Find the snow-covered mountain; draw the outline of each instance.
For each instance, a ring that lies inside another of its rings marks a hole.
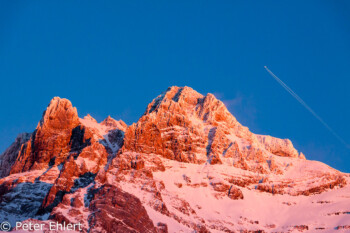
[[[33,134],[20,134],[15,141],[0,157],[0,222],[7,221],[14,227],[17,222],[45,224],[46,232],[62,232],[48,229],[51,222],[81,224],[84,232],[302,232],[319,232],[350,231],[350,176],[320,162],[308,160],[294,148],[290,140],[255,134],[238,122],[221,101],[211,94],[204,96],[188,87],[170,87],[151,102],[138,122],[128,126],[122,121],[117,121],[109,117],[100,123],[89,115],[81,119],[69,100],[55,97],[50,103]]]

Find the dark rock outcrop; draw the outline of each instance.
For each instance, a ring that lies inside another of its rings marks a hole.
[[[89,219],[90,225],[90,232],[92,233],[96,232],[100,233],[119,232],[144,232],[146,233],[157,232],[157,230],[150,219],[140,200],[134,196],[115,187],[110,185],[105,185],[95,194],[90,204],[90,208],[95,214]]]
[[[4,177],[9,175],[10,173],[11,168],[15,162],[19,154],[24,152],[26,149],[26,143],[30,140],[31,134],[29,133],[21,133],[23,134],[19,134],[15,140],[10,146],[4,153],[0,155],[0,178]]]

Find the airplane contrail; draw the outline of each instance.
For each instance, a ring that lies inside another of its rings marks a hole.
[[[315,113],[315,111],[304,102],[295,92],[291,89],[281,80],[271,71],[266,67],[268,66],[264,66],[264,67],[269,74],[287,91],[302,105],[317,119],[334,135],[337,139],[349,149],[350,149],[350,145],[346,143],[344,139],[343,139],[326,123],[319,115]]]

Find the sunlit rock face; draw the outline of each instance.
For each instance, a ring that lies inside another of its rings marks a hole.
[[[69,152],[71,148],[69,143],[71,139],[73,129],[79,125],[79,118],[77,113],[77,109],[73,107],[69,100],[65,99],[61,99],[58,97],[54,97],[51,101],[43,115],[36,129],[27,143],[25,150],[21,151],[14,165],[11,170],[11,174],[32,170],[48,168],[51,160],[55,164],[59,164],[66,159],[66,156]]]
[[[126,135],[124,143],[123,151],[133,151],[147,154],[152,153],[159,154],[166,158],[183,162],[194,163],[201,164],[207,162],[211,164],[231,163],[235,166],[243,169],[268,173],[271,171],[269,163],[271,154],[280,156],[298,158],[299,154],[288,139],[280,139],[267,136],[256,135],[250,132],[248,128],[241,125],[220,100],[216,99],[214,95],[210,94],[204,96],[188,87],[172,87],[152,101],[148,106],[144,114],[137,123],[130,126],[126,131]],[[277,167],[273,167],[272,172],[281,172]]]
[[[90,114],[80,119],[77,110],[69,100],[56,97],[52,99],[33,133],[20,134],[15,141],[0,157],[0,222],[7,221],[14,225],[16,221],[33,221],[47,225],[52,221],[81,224],[84,232],[290,232],[294,231],[347,229],[350,215],[346,206],[350,205],[349,175],[340,172],[320,162],[306,160],[304,155],[296,150],[290,140],[255,134],[240,124],[221,101],[211,94],[203,95],[188,87],[173,86],[157,97],[149,104],[138,122],[128,126],[121,120],[116,120],[109,116],[99,124]]]

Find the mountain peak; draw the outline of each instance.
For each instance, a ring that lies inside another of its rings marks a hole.
[[[68,99],[58,97],[54,97],[50,102],[46,110],[45,110],[38,126],[42,127],[47,126],[53,128],[59,129],[66,128],[70,125],[78,125],[79,123],[79,119],[78,115],[77,110]]]
[[[127,127],[126,123],[121,120],[118,121],[114,119],[109,115],[107,115],[109,116],[100,123],[100,124],[108,127],[117,128],[122,130],[125,131]]]
[[[204,96],[202,95],[190,87],[186,86],[180,87],[176,86],[172,86],[168,88],[166,92],[168,93],[170,98],[175,101],[177,102],[181,96],[182,97],[187,95],[202,96],[200,97]]]
[[[186,105],[193,105],[193,106],[197,104],[199,99],[203,98],[203,95],[199,93],[191,88],[186,86],[182,87],[175,86],[171,86],[164,92],[160,95],[155,98],[148,106],[145,113],[146,114],[152,113],[153,111],[157,112],[159,108],[163,105],[163,106],[167,106],[170,102],[175,102],[179,103],[183,106],[181,107],[186,107]]]
[[[316,161],[306,160],[304,155],[296,150],[290,140],[255,134],[238,122],[222,102],[212,94],[201,95],[191,88],[172,86],[149,104],[146,112],[137,122],[128,127],[122,120],[118,121],[109,116],[99,124],[89,114],[80,120],[75,109],[69,100],[56,97],[51,100],[37,129],[31,134],[22,134],[0,157],[0,221],[12,221],[27,219],[23,223],[34,221],[51,225],[51,221],[82,224],[84,232],[123,232],[127,231],[144,232],[242,232],[287,232],[309,229],[323,229],[331,231],[335,229],[348,229],[348,213],[342,206],[349,206],[349,176]],[[298,218],[301,209],[308,218]],[[209,213],[226,213],[228,208],[232,208],[230,215]],[[281,209],[287,215],[280,218]],[[50,217],[43,220],[43,214]],[[115,221],[126,223],[117,225]],[[327,191],[326,195],[320,194]]]
[[[83,118],[90,121],[91,121],[95,123],[97,123],[97,121],[89,114],[88,114]]]
[[[255,172],[259,170],[262,174],[272,172],[278,173],[282,171],[278,170],[273,170],[269,164],[269,156],[288,157],[298,158],[299,154],[290,141],[266,136],[259,136],[249,131],[247,127],[241,125],[233,115],[228,110],[223,102],[217,99],[214,95],[209,93],[204,96],[189,87],[182,87],[172,86],[156,98],[149,104],[145,113],[136,124],[128,128],[124,149],[145,153],[153,153],[162,155],[165,157],[184,162],[201,163],[208,161],[212,164],[225,162],[229,164],[234,162],[234,166]]]
[[[204,96],[190,87],[186,86],[182,87],[174,86],[170,86],[165,93],[164,98],[178,102],[185,98],[189,98],[190,97],[194,99],[202,98]]]
[[[57,97],[53,97],[53,98],[50,102],[47,109],[50,110],[57,109],[61,107],[63,107],[65,109],[73,108],[72,104],[69,100],[65,98],[61,98],[56,96]]]

